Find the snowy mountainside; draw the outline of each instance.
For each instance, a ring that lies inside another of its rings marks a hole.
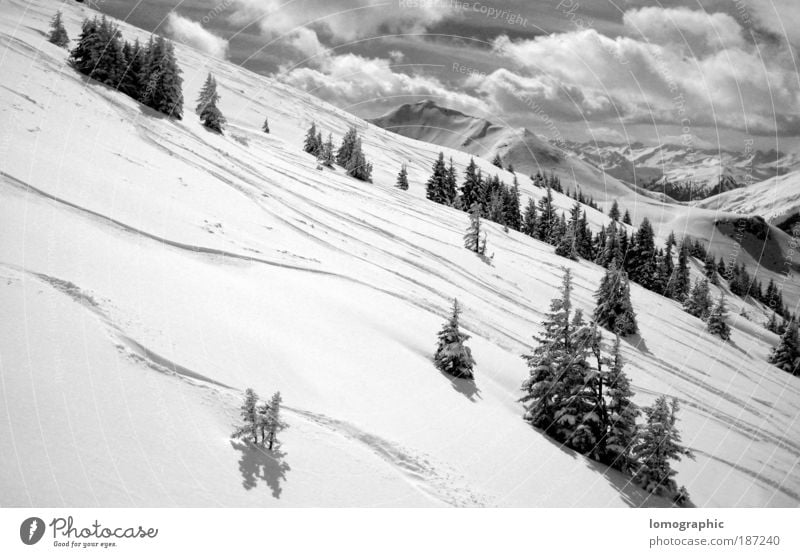
[[[800,158],[795,154],[782,153],[771,150],[766,152],[744,147],[741,152],[721,149],[701,149],[690,146],[667,144],[648,146],[640,143],[622,144],[603,142],[566,142],[566,150],[617,178],[628,183],[641,185],[646,182],[655,182],[650,188],[654,191],[664,191],[676,200],[699,199],[711,197],[730,190],[747,187],[758,182],[784,175],[800,168]],[[686,182],[692,183],[691,192],[684,191]]]
[[[554,256],[552,247],[488,223],[490,266],[463,248],[466,214],[424,200],[424,182],[440,147],[384,132],[305,93],[178,45],[176,55],[184,72],[185,120],[169,120],[114,91],[82,78],[65,64],[66,52],[46,42],[42,34],[55,8],[50,2],[13,0],[0,5],[0,120],[4,137],[0,159],[0,403],[0,424],[0,503],[4,506],[622,506],[663,505],[620,475],[554,443],[523,421],[518,400],[527,369],[520,355],[528,352],[566,265],[574,271],[576,305],[591,313],[602,268]],[[799,443],[800,383],[765,362],[776,336],[732,311],[732,342],[723,344],[675,303],[633,285],[632,296],[642,335],[621,345],[639,405],[665,392],[681,401],[680,429],[697,458],[675,465],[697,506],[796,506],[800,504]],[[289,423],[278,454],[266,454],[229,440],[244,388],[253,387],[263,398],[280,389]],[[354,181],[340,170],[317,170],[315,160],[300,149],[310,121],[339,137],[351,122],[361,129],[367,156],[375,165],[374,184]],[[430,362],[437,333],[455,296],[464,306],[463,320],[477,364],[475,385],[446,378]],[[204,131],[190,108],[209,70],[216,76],[229,126],[224,137]],[[64,4],[65,24],[74,39],[88,8]],[[400,162],[409,163],[410,191],[392,188]],[[660,204],[631,205],[635,214],[662,215]],[[447,148],[461,171],[470,155]],[[589,220],[598,227],[606,217],[590,209]],[[125,38],[146,34],[122,23]],[[266,115],[270,120],[270,136],[258,129]],[[566,210],[572,200],[557,195],[558,206]],[[523,194],[541,195],[525,180]],[[708,220],[720,214],[694,209]]]

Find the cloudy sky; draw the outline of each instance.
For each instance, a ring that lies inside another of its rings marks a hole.
[[[795,0],[506,0],[497,1],[410,0],[103,0],[98,7],[107,13],[302,88],[365,118],[378,115],[404,103],[426,99],[498,122],[527,127],[549,138],[557,135],[570,140],[685,144],[697,148],[728,148],[740,150],[752,139],[760,149],[800,150],[800,11]]]

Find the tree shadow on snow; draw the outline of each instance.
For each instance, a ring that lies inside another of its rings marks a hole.
[[[628,335],[623,338],[636,349],[646,354],[651,354],[651,353],[644,339],[639,332],[635,334]]]
[[[231,441],[231,446],[242,453],[239,462],[239,469],[243,479],[242,484],[247,491],[256,488],[262,479],[270,489],[274,498],[280,498],[282,490],[281,483],[286,480],[286,474],[291,468],[285,460],[286,453],[277,448],[270,451],[265,448],[256,446],[248,442]]]
[[[480,390],[473,380],[457,378],[443,372],[439,372],[449,380],[453,389],[462,394],[472,402],[477,402],[477,399],[483,399],[480,395]]]

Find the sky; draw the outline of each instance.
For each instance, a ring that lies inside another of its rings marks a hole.
[[[729,149],[743,151],[751,144],[763,150],[800,151],[800,7],[795,0],[507,0],[503,1],[411,0],[96,0],[96,7],[109,14],[308,91],[362,117],[375,117],[408,102],[426,100],[513,127],[525,126],[547,138],[577,141],[684,145],[688,149]]]

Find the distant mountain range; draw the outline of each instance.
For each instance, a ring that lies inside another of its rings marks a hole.
[[[526,128],[514,128],[438,105],[433,101],[428,100],[401,106],[380,117],[370,120],[373,124],[404,136],[463,151],[490,159],[499,153],[506,165],[511,163],[516,170],[528,174],[552,169],[565,171],[580,183],[580,176],[593,173],[584,166],[589,166],[630,185],[658,194],[659,198],[681,202],[703,199],[789,173],[800,168],[800,156],[774,151],[745,150],[741,151],[701,149],[669,144],[649,146],[640,143],[622,144],[606,142],[561,142],[555,145]]]

